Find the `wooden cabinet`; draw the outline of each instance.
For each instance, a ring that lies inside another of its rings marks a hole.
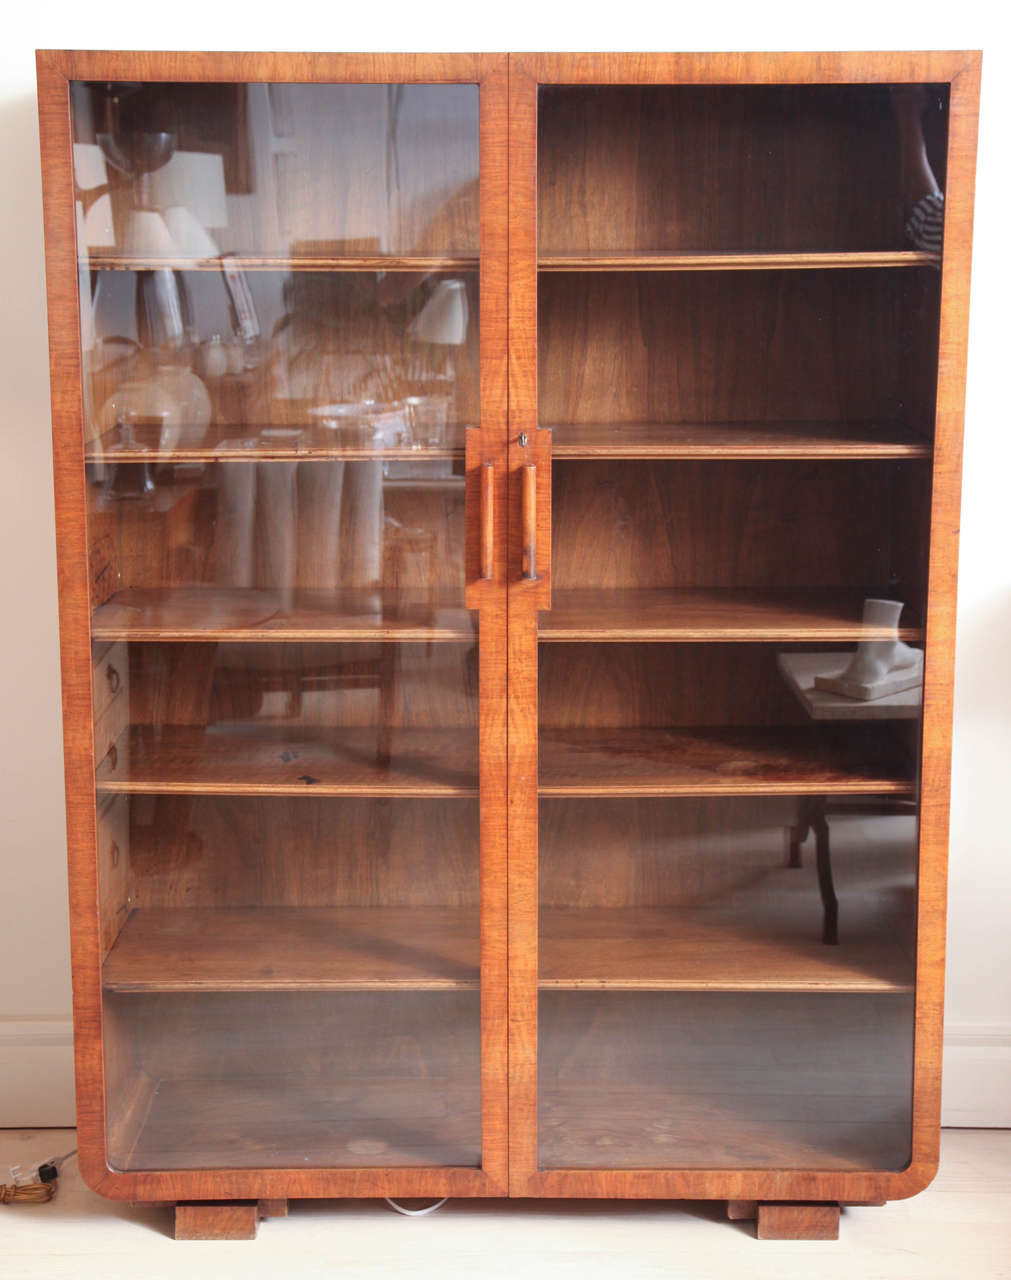
[[[289,1198],[332,1196],[614,1196],[728,1199],[732,1216],[758,1216],[759,1235],[832,1233],[840,1204],[902,1198],[926,1185],[937,1165],[947,808],[959,471],[979,58],[975,55],[203,55],[51,52],[39,56],[53,388],[81,1169],[109,1197],[179,1204],[179,1234],[247,1234]]]

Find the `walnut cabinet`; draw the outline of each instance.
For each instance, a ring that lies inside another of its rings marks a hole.
[[[975,53],[764,55],[251,55],[47,51],[38,55],[52,378],[81,1171],[113,1199],[174,1205],[179,1236],[239,1236],[296,1197],[574,1196],[720,1199],[764,1235],[832,1236],[841,1205],[904,1198],[928,1183],[937,1165],[955,573],[979,58]]]

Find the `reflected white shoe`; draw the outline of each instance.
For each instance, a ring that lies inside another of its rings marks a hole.
[[[923,652],[913,648],[897,639],[898,623],[904,605],[899,600],[865,599],[862,619],[864,625],[893,631],[897,638],[860,642],[848,666],[837,674],[815,676],[815,688],[860,700],[871,701],[918,686],[922,683],[923,665]]]

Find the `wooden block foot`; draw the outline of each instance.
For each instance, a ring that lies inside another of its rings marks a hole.
[[[277,1217],[285,1217],[288,1213],[288,1200],[283,1198],[274,1198],[272,1199],[262,1199],[258,1201],[259,1213],[259,1217],[263,1219]]]
[[[177,1240],[250,1240],[256,1238],[259,1215],[258,1202],[196,1203],[181,1203],[176,1205],[174,1235]]]
[[[757,1213],[757,1235],[758,1239],[783,1240],[793,1239],[804,1240],[838,1240],[840,1209],[839,1203],[759,1203]]]
[[[727,1200],[727,1217],[731,1220],[752,1220],[756,1218],[758,1205],[756,1201],[744,1200]]]

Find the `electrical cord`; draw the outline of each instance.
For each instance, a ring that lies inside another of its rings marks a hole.
[[[425,1216],[434,1212],[447,1202],[449,1197],[445,1197],[434,1203],[426,1207],[418,1209],[410,1209],[405,1207],[388,1197],[384,1197],[387,1203],[398,1213],[409,1217]]]
[[[27,1174],[22,1171],[20,1165],[12,1165],[9,1169],[13,1182],[9,1184],[0,1184],[0,1204],[36,1204],[48,1202],[55,1194],[58,1179],[62,1166],[68,1158],[76,1154],[77,1148],[63,1155],[50,1158],[36,1166]]]

